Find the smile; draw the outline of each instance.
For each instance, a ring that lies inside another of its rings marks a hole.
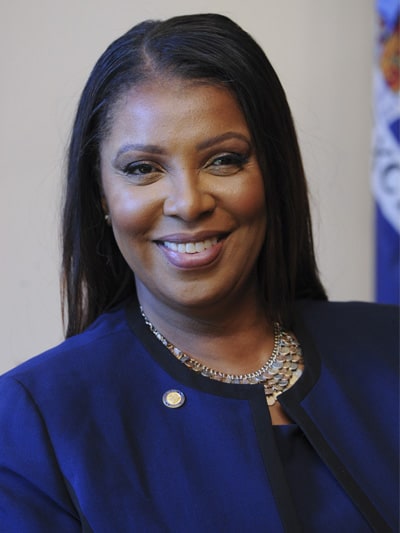
[[[216,245],[219,240],[215,237],[201,241],[181,243],[166,241],[162,242],[163,246],[175,252],[183,253],[188,254],[194,254],[203,252],[208,249]]]

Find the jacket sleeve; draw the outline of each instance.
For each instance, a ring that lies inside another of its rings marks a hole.
[[[45,425],[41,415],[29,393],[19,382],[11,377],[4,376],[0,381],[0,533],[16,532],[39,533],[51,531],[74,533],[81,531],[79,516],[73,506]]]

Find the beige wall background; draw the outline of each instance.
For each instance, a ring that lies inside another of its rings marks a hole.
[[[373,0],[227,0],[147,0],[143,2],[132,0],[14,0],[10,2],[2,1],[0,12],[0,51],[1,73],[0,96],[0,226],[1,244],[0,373],[62,340],[59,294],[59,255],[58,232],[63,161],[73,115],[81,89],[95,61],[109,43],[137,22],[149,18],[163,18],[180,14],[215,11],[230,16],[254,36],[263,47],[281,78],[295,117],[311,189],[316,244],[321,272],[331,299],[372,299],[373,236],[372,203],[369,184],[372,113],[372,68],[374,29]]]

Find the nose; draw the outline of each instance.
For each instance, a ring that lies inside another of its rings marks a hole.
[[[163,209],[164,215],[178,217],[188,222],[193,221],[213,211],[216,205],[216,200],[209,187],[206,188],[205,180],[202,180],[200,176],[195,173],[182,172],[179,176],[171,179],[168,193],[165,199]]]

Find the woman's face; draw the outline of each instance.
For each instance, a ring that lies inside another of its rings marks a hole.
[[[215,86],[173,79],[164,79],[135,87],[128,91],[115,107],[109,134],[101,145],[101,172],[104,208],[110,215],[114,235],[123,256],[135,274],[138,294],[142,303],[156,301],[178,308],[190,306],[201,308],[225,301],[237,301],[257,286],[255,266],[265,236],[266,222],[263,180],[246,121],[235,99],[228,90]]]

